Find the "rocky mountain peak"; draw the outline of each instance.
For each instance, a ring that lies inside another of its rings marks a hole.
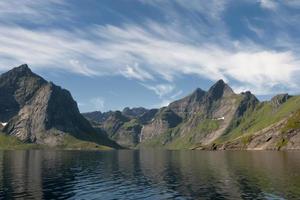
[[[19,66],[12,69],[11,71],[17,71],[19,72],[30,73],[28,72],[32,73],[31,69],[29,68],[27,64],[23,64]]]
[[[53,146],[62,144],[65,135],[69,135],[81,140],[89,141],[107,145],[114,146],[115,144],[95,130],[90,124],[79,112],[77,105],[69,91],[58,86],[51,82],[48,82],[44,79],[31,71],[29,67],[25,64],[24,64],[5,73],[0,76],[0,122],[7,122],[7,124],[4,128],[4,133],[18,137],[22,141],[48,145]]]
[[[234,94],[234,93],[230,86],[229,86],[221,79],[219,80],[210,88],[208,92],[208,97],[209,95],[212,99],[216,100],[222,97],[223,96],[229,96],[233,94]]]
[[[138,107],[134,108],[125,107],[122,112],[125,116],[132,117],[137,117],[142,115],[148,111],[148,110],[142,107]]]
[[[36,91],[40,89],[44,85],[48,83],[41,77],[33,73],[27,65],[24,64],[11,70],[5,73],[0,76],[0,120],[4,121],[8,121],[11,117],[18,113],[21,107],[23,107],[26,103],[29,100],[33,97]]]
[[[7,77],[16,78],[30,76],[38,76],[34,74],[28,66],[27,64],[23,64],[10,70],[2,75],[3,77]]]
[[[197,88],[190,96],[190,100],[193,101],[197,101],[201,100],[203,96],[204,96],[206,92],[200,88]]]
[[[274,107],[277,107],[286,102],[291,96],[289,94],[285,93],[286,94],[279,94],[275,96],[271,99],[271,102]]]

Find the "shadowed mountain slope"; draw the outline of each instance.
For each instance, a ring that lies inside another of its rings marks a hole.
[[[70,92],[52,83],[45,80],[31,71],[27,65],[22,65],[5,73],[0,76],[0,122],[7,122],[6,126],[3,128],[3,132],[9,135],[14,136],[25,142],[49,145],[52,146],[64,145],[66,137],[73,137],[76,139],[96,143],[94,144],[105,145],[112,147],[119,147],[116,143],[110,140],[102,133],[96,131],[84,117],[80,114],[76,103],[71,96]]]

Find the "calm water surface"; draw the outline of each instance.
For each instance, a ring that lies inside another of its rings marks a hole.
[[[300,199],[300,152],[235,152],[173,151],[151,150],[132,151],[128,150],[104,152],[74,151],[40,151],[36,150],[24,151],[0,151],[0,199],[108,199],[219,199]]]

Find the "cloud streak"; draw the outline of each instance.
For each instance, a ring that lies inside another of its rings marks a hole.
[[[127,25],[122,28],[111,26],[99,26],[91,28],[87,31],[93,32],[95,36],[92,41],[88,39],[77,30],[71,32],[54,30],[52,31],[29,30],[21,27],[10,26],[6,27],[0,27],[0,43],[3,45],[0,47],[1,69],[9,68],[14,65],[27,62],[35,67],[50,68],[56,68],[73,72],[88,76],[107,75],[122,75],[126,77],[139,80],[154,79],[154,77],[160,77],[168,81],[174,80],[177,76],[195,74],[212,80],[216,80],[222,78],[226,80],[233,80],[246,85],[252,89],[259,88],[260,93],[267,93],[272,91],[272,87],[279,84],[283,84],[289,87],[294,87],[294,82],[293,75],[299,71],[299,61],[292,51],[277,51],[265,49],[257,45],[241,44],[234,48],[234,43],[229,49],[218,45],[209,43],[207,44],[195,45],[179,41],[169,41],[159,36],[155,32],[147,31],[137,26]]]
[[[221,78],[234,83],[237,90],[245,89],[250,90],[258,94],[268,94],[278,90],[278,85],[283,85],[289,90],[296,90],[299,83],[295,77],[299,75],[299,56],[292,49],[271,49],[247,40],[241,41],[232,40],[228,35],[225,25],[222,21],[222,13],[227,6],[224,1],[212,1],[204,7],[197,1],[187,4],[180,0],[175,1],[177,6],[189,11],[197,20],[197,26],[184,26],[178,13],[174,11],[174,3],[156,0],[144,2],[155,6],[160,5],[167,10],[168,15],[172,17],[174,23],[166,24],[148,20],[141,24],[128,23],[117,26],[111,25],[90,25],[83,28],[64,29],[55,27],[41,28],[30,28],[16,24],[0,23],[0,70],[5,70],[25,62],[36,68],[58,69],[88,76],[112,76],[119,75],[145,83],[146,87],[161,97],[172,92],[175,88],[160,84],[148,84],[147,81],[154,81],[163,80],[171,85],[178,77],[193,74],[213,81]],[[37,11],[37,7],[45,6],[41,0],[35,4],[31,0],[23,5],[25,14],[32,19],[45,13],[49,16],[56,12],[51,6],[46,10]],[[12,9],[7,9],[9,11],[0,13],[1,18],[15,20],[11,15]],[[273,2],[263,0],[260,5],[265,8],[274,9]],[[50,4],[64,5],[65,1],[57,0],[51,0]],[[14,5],[5,1],[0,4],[0,8]],[[205,15],[207,20],[202,20],[198,14]],[[208,29],[211,24],[216,24],[216,28]],[[257,33],[258,29],[254,29],[251,23],[252,31]]]
[[[166,95],[170,94],[175,88],[173,85],[167,84],[163,84],[153,85],[155,86],[151,85],[142,84],[143,86],[152,91],[161,98],[165,96]]]
[[[16,22],[14,23],[23,22],[28,22],[38,24],[43,24],[48,23],[54,20],[59,18],[60,20],[64,19],[68,19],[70,17],[70,13],[66,11],[67,3],[63,0],[25,0],[21,1],[17,0],[2,0],[0,3],[0,22],[5,23],[9,23]]]

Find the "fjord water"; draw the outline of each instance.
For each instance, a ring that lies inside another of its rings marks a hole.
[[[129,150],[100,152],[94,151],[45,151],[39,150],[17,151],[0,151],[0,199],[16,198],[27,199],[300,199],[300,152],[234,151],[220,151],[216,152],[196,151],[173,151],[147,149],[136,151]]]

